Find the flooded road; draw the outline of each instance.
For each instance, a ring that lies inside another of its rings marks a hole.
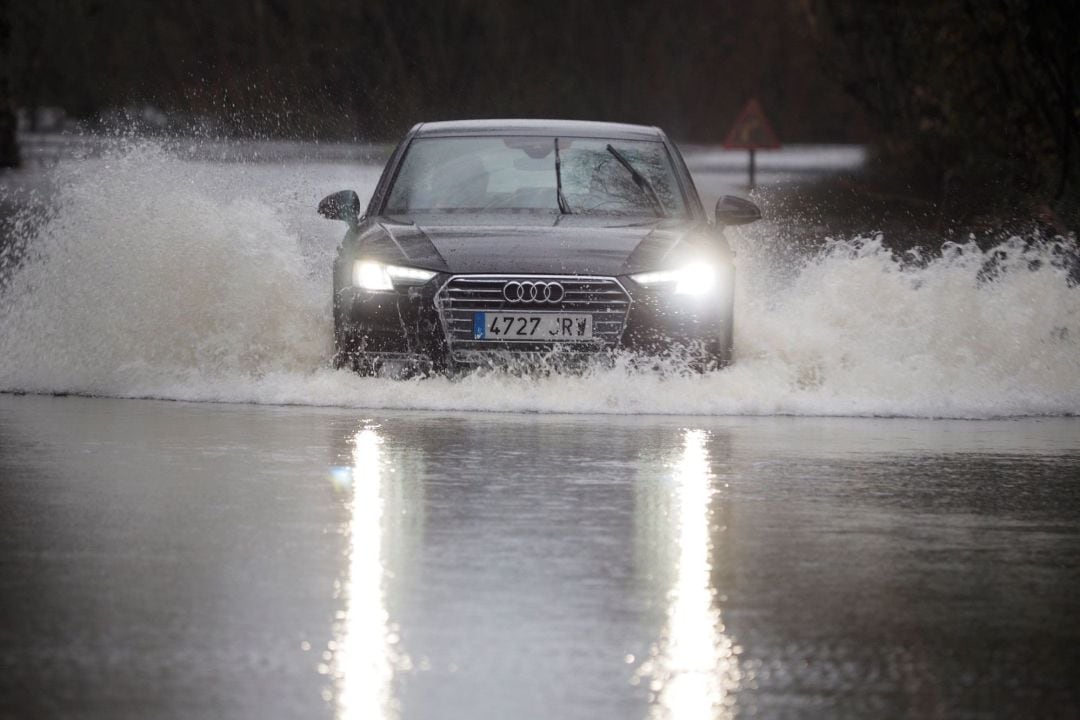
[[[674,718],[753,717],[1070,717],[1079,708],[1080,625],[1080,420],[1073,418],[970,421],[769,417],[655,417],[392,411],[0,395],[0,717]]]
[[[331,370],[330,266],[343,229],[313,212],[319,197],[350,186],[368,198],[380,167],[339,161],[224,162],[144,140],[0,177],[0,720],[23,717],[615,718],[1075,717],[1080,706],[1074,671],[1080,663],[1080,294],[1064,240],[1006,237],[990,248],[944,241],[940,253],[896,255],[873,230],[799,251],[784,240],[802,219],[778,216],[729,233],[737,255],[734,366],[704,375],[638,368],[628,358],[575,375],[477,374],[402,383]],[[724,157],[705,148],[690,161],[707,204],[743,181]],[[802,159],[818,168],[857,160],[815,150]],[[784,182],[779,164],[762,181]]]

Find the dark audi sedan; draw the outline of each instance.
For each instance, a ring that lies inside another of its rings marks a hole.
[[[657,128],[634,125],[544,120],[486,120],[417,124],[391,155],[365,213],[355,192],[341,191],[322,200],[319,213],[349,225],[333,268],[335,364],[363,373],[397,376],[519,363],[564,367],[628,352],[637,356],[685,358],[689,367],[705,370],[726,365],[732,357],[734,264],[722,227],[754,221],[761,215],[752,203],[725,195],[717,204],[714,223],[707,217],[687,168],[674,144]]]

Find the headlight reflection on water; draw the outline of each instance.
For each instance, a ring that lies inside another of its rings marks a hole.
[[[670,514],[649,513],[661,534],[650,544],[665,555],[662,566],[671,570],[664,584],[666,605],[661,633],[649,660],[639,668],[639,676],[650,681],[650,718],[677,720],[708,720],[733,716],[735,695],[742,681],[733,640],[726,634],[711,582],[714,538],[710,530],[712,491],[711,465],[707,447],[708,433],[690,429],[683,435],[683,446],[673,466],[666,490],[650,482],[651,491],[661,490]],[[352,466],[332,471],[332,485],[345,495],[349,517],[346,531],[348,560],[340,581],[344,608],[338,617],[325,672],[332,673],[336,715],[339,720],[392,720],[401,714],[395,695],[395,674],[412,669],[408,657],[400,652],[398,630],[391,620],[387,598],[388,564],[397,567],[388,551],[388,525],[393,526],[395,461],[387,457],[383,437],[375,427],[364,427],[353,437]]]
[[[342,584],[347,605],[337,627],[337,638],[333,647],[333,673],[337,699],[336,716],[342,720],[378,720],[397,716],[392,684],[398,658],[396,650],[397,637],[386,606],[383,554],[385,499],[385,462],[382,455],[382,438],[374,428],[366,427],[354,437],[353,464],[349,479],[335,475],[335,486],[347,485],[349,518],[348,531],[348,568]]]
[[[651,677],[652,717],[676,720],[709,720],[733,716],[733,694],[741,680],[734,643],[725,631],[719,611],[714,605],[714,592],[711,585],[710,482],[710,464],[706,446],[707,432],[687,429],[684,436],[684,447],[674,470],[672,514],[675,572],[667,597],[666,625],[653,657],[644,669]]]

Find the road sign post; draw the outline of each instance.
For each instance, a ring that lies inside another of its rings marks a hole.
[[[756,181],[756,150],[761,149],[779,149],[781,145],[777,136],[757,99],[753,97],[744,107],[737,117],[723,144],[724,149],[745,149],[749,151],[749,188],[754,189]]]

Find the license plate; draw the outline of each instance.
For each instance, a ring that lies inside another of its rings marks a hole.
[[[533,313],[504,313],[474,312],[473,334],[474,340],[509,341],[515,340],[536,341],[566,341],[591,340],[593,336],[592,319],[591,314]]]

